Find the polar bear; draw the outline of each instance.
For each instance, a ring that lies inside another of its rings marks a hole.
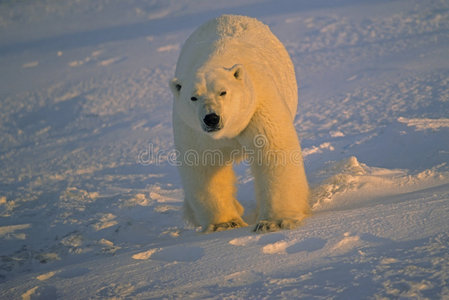
[[[231,164],[246,159],[250,165],[255,183],[255,195],[257,202],[257,217],[254,231],[263,232],[296,227],[309,212],[308,195],[309,191],[302,158],[300,144],[293,123],[297,107],[297,87],[293,65],[287,51],[266,25],[253,18],[233,15],[223,15],[204,24],[191,34],[183,46],[176,67],[175,76],[169,83],[174,96],[173,111],[174,140],[178,158],[177,164],[184,189],[184,215],[190,223],[202,227],[205,232],[217,231],[246,226],[246,222],[242,219],[243,208],[236,198],[236,178]]]

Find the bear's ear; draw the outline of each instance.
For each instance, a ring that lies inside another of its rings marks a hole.
[[[179,96],[182,86],[179,80],[176,77],[172,79],[169,84],[171,90],[174,95]]]
[[[231,67],[230,71],[236,79],[241,80],[243,79],[244,75],[244,70],[243,65],[239,64],[237,64],[232,67]]]

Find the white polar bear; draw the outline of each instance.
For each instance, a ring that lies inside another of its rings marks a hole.
[[[195,225],[201,226],[205,232],[218,231],[248,225],[242,220],[243,208],[235,197],[236,191],[236,180],[231,163],[246,158],[251,165],[251,170],[255,180],[255,193],[257,201],[257,222],[253,231],[260,232],[295,227],[309,213],[308,186],[303,164],[300,145],[293,123],[297,106],[297,87],[293,65],[287,51],[266,25],[253,18],[231,15],[223,15],[202,25],[188,38],[183,47],[176,67],[175,78],[171,80],[170,86],[174,96],[173,123],[175,146],[178,152],[178,165],[185,193],[184,210],[186,219]]]

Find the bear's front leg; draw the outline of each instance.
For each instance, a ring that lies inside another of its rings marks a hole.
[[[200,164],[193,166],[180,166],[179,168],[184,187],[185,197],[185,215],[186,219],[195,225],[201,226],[204,232],[220,231],[239,227],[248,226],[242,219],[243,208],[238,202],[235,197],[236,189],[236,180],[232,165],[217,166]]]
[[[258,202],[258,213],[257,222],[253,230],[256,232],[267,232],[276,231],[282,229],[292,229],[298,226],[301,222],[309,213],[308,194],[308,187],[301,160],[300,164],[296,164],[292,162],[286,163],[287,156],[291,154],[295,156],[294,152],[288,151],[285,153],[281,151],[276,153],[261,153],[264,157],[261,161],[252,165],[252,170],[255,180],[255,188],[256,198]]]
[[[255,194],[258,206],[258,213],[257,222],[254,228],[254,232],[263,232],[276,231],[280,229],[290,229],[296,227],[309,213],[308,195],[309,191],[302,158],[301,149],[293,124],[281,121],[271,122],[263,122],[264,126],[257,125],[262,123],[261,119],[267,120],[269,117],[261,118],[257,113],[253,118],[253,125],[247,128],[242,138],[251,150],[250,164],[255,181]]]

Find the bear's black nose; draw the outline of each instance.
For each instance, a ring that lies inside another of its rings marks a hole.
[[[203,122],[209,127],[215,127],[219,124],[220,118],[217,114],[213,113],[212,113],[205,115]]]

